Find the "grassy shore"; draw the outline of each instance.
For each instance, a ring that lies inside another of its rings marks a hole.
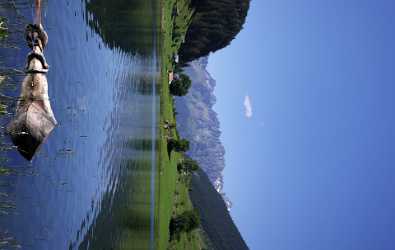
[[[174,124],[176,123],[173,98],[169,92],[169,72],[175,69],[174,56],[178,51],[183,41],[193,13],[189,6],[189,0],[161,0],[161,6],[162,10],[160,48],[161,52],[160,107],[159,162],[158,175],[158,204],[157,208],[159,229],[157,234],[158,244],[158,249],[180,249],[186,249],[190,250],[197,249],[204,249],[204,245],[199,230],[181,234],[179,240],[170,240],[169,224],[172,217],[179,215],[185,211],[194,209],[189,196],[189,187],[188,183],[184,182],[177,171],[177,164],[183,157],[182,153],[172,152],[170,158],[167,149],[167,137],[179,138],[176,129],[166,129],[163,125],[165,121]]]

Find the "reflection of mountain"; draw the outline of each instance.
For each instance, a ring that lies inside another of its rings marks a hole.
[[[225,166],[225,161],[224,159],[225,151],[220,139],[221,134],[219,121],[216,113],[213,109],[216,99],[213,93],[216,83],[215,81],[206,70],[207,62],[207,57],[191,62],[189,67],[184,70],[190,77],[192,81],[192,86],[187,96],[176,99],[176,105],[178,129],[181,136],[188,139],[191,144],[191,149],[188,154],[193,158],[198,161],[202,169],[206,172],[217,191],[221,193],[223,186],[223,179],[222,172]],[[227,203],[230,208],[230,202],[224,195],[224,199],[228,202]]]
[[[150,1],[144,0],[91,0],[86,3],[87,14],[86,21],[91,28],[102,37],[103,41],[111,48],[119,48],[127,52],[138,53],[148,55],[151,53],[153,47],[152,40],[152,21],[155,18],[145,18],[148,16],[152,16],[150,5]],[[146,13],[144,10],[150,11]]]
[[[199,170],[197,173],[193,175],[192,182],[192,190],[190,193],[194,207],[199,211],[201,219],[202,227],[205,233],[206,239],[208,238],[209,249],[222,250],[246,250],[248,247],[239,232],[233,221],[221,196],[213,187],[210,183],[210,181],[207,176],[203,171]]]

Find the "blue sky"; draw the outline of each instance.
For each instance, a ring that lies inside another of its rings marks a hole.
[[[393,250],[395,245],[395,197],[393,193],[395,181],[395,114],[394,110],[395,76],[395,5],[394,1],[342,0],[299,0],[254,0],[244,29],[229,47],[211,55],[208,69],[217,81],[216,95],[219,100],[215,108],[219,114],[226,151],[225,190],[234,203],[232,215],[251,249],[284,250]],[[251,110],[245,110],[245,106],[251,106]]]

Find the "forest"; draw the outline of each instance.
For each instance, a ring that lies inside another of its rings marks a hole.
[[[223,48],[230,44],[230,43],[241,30],[246,19],[250,4],[250,0],[191,0],[191,6],[194,10],[194,12],[189,29],[185,37],[185,40],[180,49],[180,56],[181,62],[186,63]]]

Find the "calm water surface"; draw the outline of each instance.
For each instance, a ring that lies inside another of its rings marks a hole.
[[[158,12],[155,0],[134,0],[130,1],[114,0],[92,0],[87,2],[79,0],[44,1],[44,25],[49,35],[49,43],[45,54],[50,67],[48,79],[52,107],[59,124],[32,162],[26,162],[15,149],[3,152],[7,167],[16,171],[9,176],[0,176],[0,192],[12,206],[4,209],[0,216],[0,237],[13,237],[23,249],[154,249],[154,191],[155,184],[157,119],[159,101],[156,92],[158,69],[156,42],[156,17]],[[20,0],[0,0],[0,15],[7,16],[14,31],[8,40],[20,48],[4,48],[0,50],[1,67],[23,69],[28,51],[21,32],[25,24],[32,19],[32,1]],[[19,95],[21,76],[13,76],[4,92],[9,96],[15,97]],[[5,125],[13,116],[9,114],[0,121]],[[15,102],[10,102],[9,112],[13,112]],[[0,245],[0,249],[7,249],[12,247]],[[6,136],[5,143],[10,143]]]

